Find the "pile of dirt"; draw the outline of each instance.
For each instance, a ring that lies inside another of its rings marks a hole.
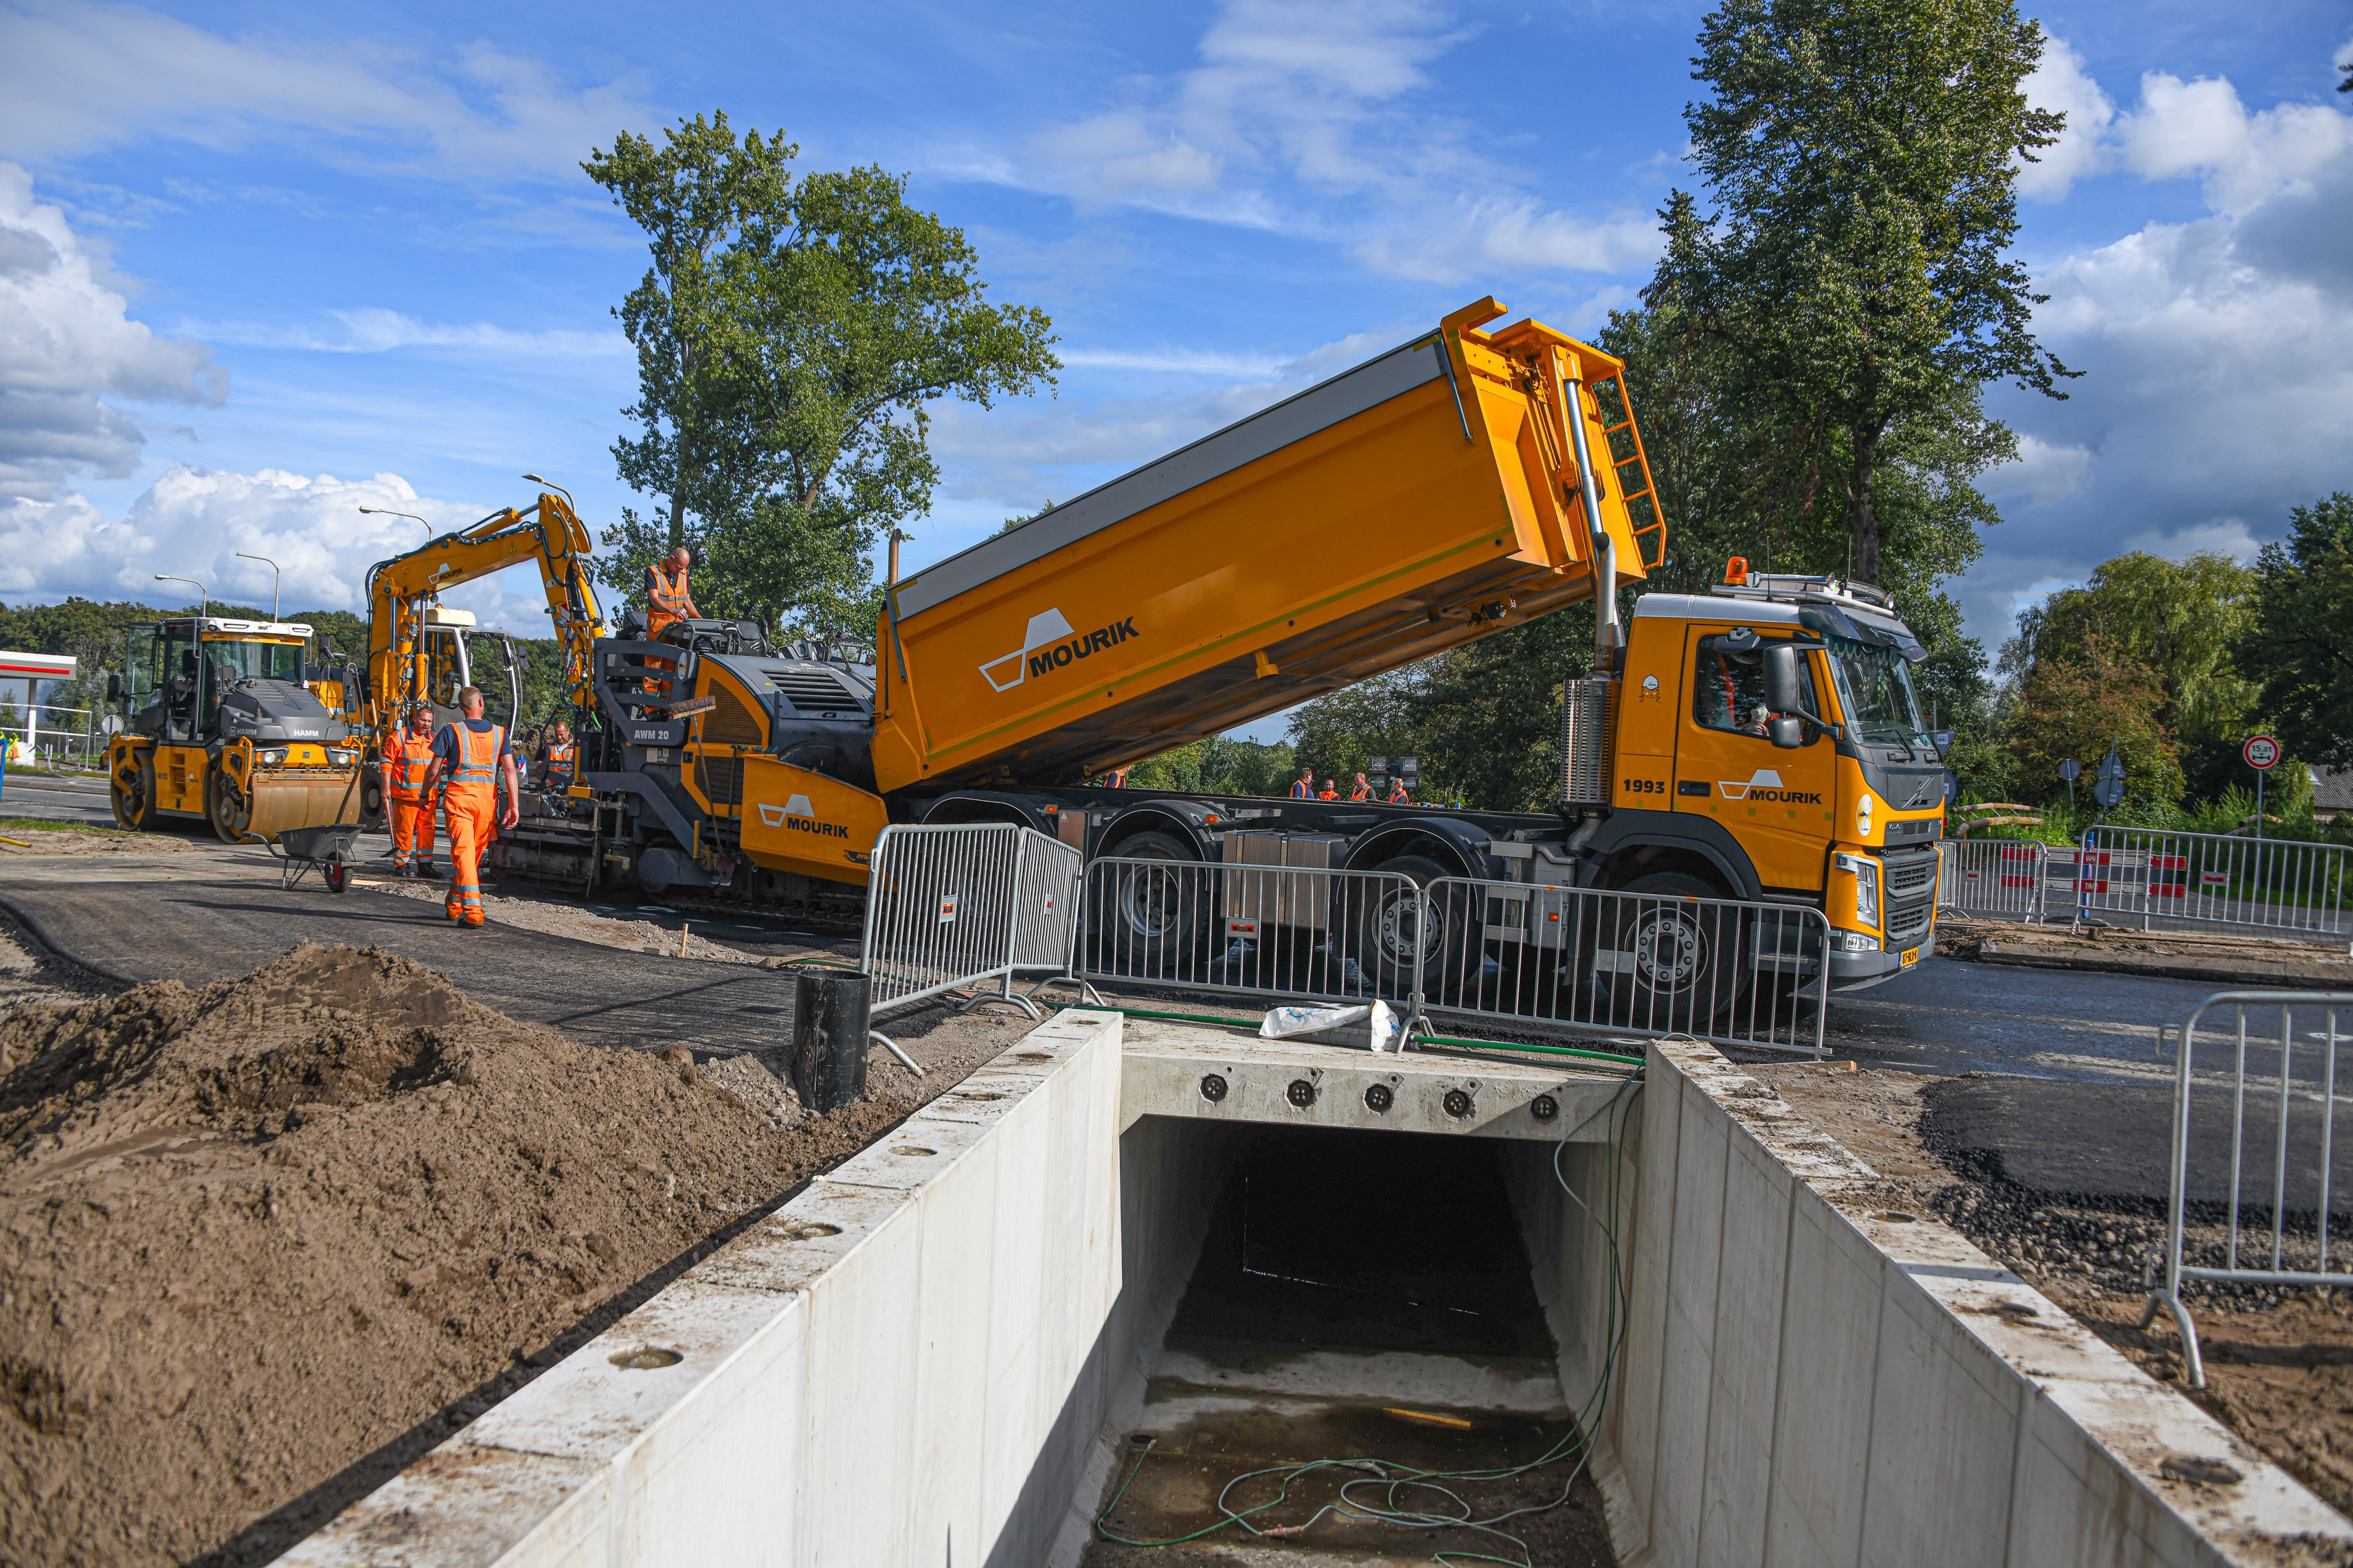
[[[1936,946],[1938,955],[2019,967],[2088,970],[2231,984],[2263,983],[2337,989],[2353,981],[2353,963],[2341,942],[2297,941],[2285,935],[2257,937],[2203,931],[2129,929],[1972,920],[1947,914],[1937,921]]]
[[[0,820],[0,861],[12,857],[73,855],[168,855],[191,853],[206,846],[169,833],[133,833],[108,827],[94,827],[52,820],[19,818]]]
[[[476,1006],[437,973],[384,952],[303,946],[252,974],[195,991],[171,981],[72,1006],[20,1006],[0,1017],[0,1561],[144,1563],[263,1560],[532,1372],[717,1236],[871,1141],[910,1107],[870,1100],[828,1119],[787,1120],[719,1087],[680,1047],[659,1056],[591,1047]]]

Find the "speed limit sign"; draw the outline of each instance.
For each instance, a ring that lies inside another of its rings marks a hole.
[[[2242,746],[2242,756],[2248,766],[2258,771],[2270,770],[2281,759],[2280,748],[2275,739],[2267,735],[2257,735],[2248,739]]]

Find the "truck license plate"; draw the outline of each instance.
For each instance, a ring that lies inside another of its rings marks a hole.
[[[1908,967],[1916,963],[1920,955],[1920,949],[1915,947],[1903,951],[1901,956],[1899,967]]]

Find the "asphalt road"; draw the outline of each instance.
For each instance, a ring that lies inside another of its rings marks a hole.
[[[114,825],[106,784],[103,781],[39,775],[13,770],[0,784],[0,816],[25,816],[111,826]]]
[[[228,863],[223,855],[163,879],[116,879],[131,869],[92,860],[86,876],[51,879],[0,873],[0,905],[43,944],[113,979],[134,982],[177,979],[193,985],[249,972],[303,940],[385,948],[446,973],[473,998],[514,1017],[554,1026],[590,1042],[646,1049],[682,1043],[710,1052],[788,1046],[796,975],[788,972],[659,957],[496,924],[475,931],[451,926],[435,903],[354,889],[333,896],[311,879],[290,891]]]

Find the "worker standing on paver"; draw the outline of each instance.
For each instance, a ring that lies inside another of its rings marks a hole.
[[[389,828],[393,844],[392,869],[394,876],[434,876],[435,805],[425,785],[432,759],[431,712],[427,706],[419,702],[409,709],[406,723],[396,727],[381,746],[381,772]]]
[[[1373,790],[1365,773],[1361,772],[1355,774],[1353,785],[1348,798],[1352,801],[1367,801],[1373,799]]]
[[[659,563],[649,565],[646,570],[648,639],[659,641],[668,626],[681,620],[702,618],[691,595],[688,578],[691,553],[681,545]]]
[[[1315,798],[1313,768],[1303,768],[1300,776],[1291,786],[1289,798],[1299,799]]]
[[[1316,793],[1315,798],[1325,801],[1333,801],[1339,798],[1335,779],[1325,778],[1322,790]]]
[[[519,819],[519,788],[514,757],[504,729],[483,717],[483,694],[470,685],[459,692],[459,721],[442,728],[433,740],[433,757],[427,781],[427,790],[442,783],[453,872],[445,907],[448,919],[470,928],[485,924],[480,883],[480,858],[497,827],[512,827]]]
[[[566,720],[559,716],[552,722],[541,760],[541,786],[546,792],[558,793],[568,790],[575,780],[576,769],[576,746]]]
[[[1393,776],[1390,789],[1386,801],[1390,804],[1410,804],[1411,797],[1401,775]]]

